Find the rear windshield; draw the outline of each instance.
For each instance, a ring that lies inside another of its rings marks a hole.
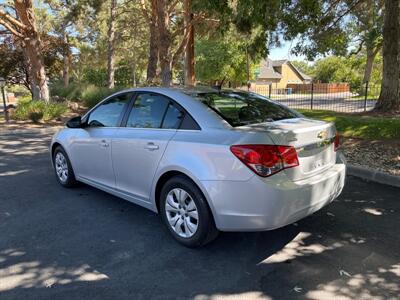
[[[251,93],[234,91],[234,92],[220,91],[222,92],[213,92],[199,93],[194,96],[217,113],[233,127],[275,121],[284,119],[297,118],[302,116],[298,113],[284,106],[277,103],[273,102],[268,99],[257,94]]]

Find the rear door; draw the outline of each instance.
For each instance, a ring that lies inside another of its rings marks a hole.
[[[160,160],[169,142],[176,132],[180,125],[182,119],[183,113],[170,99],[162,95],[155,93],[143,93],[138,93],[130,111],[124,121],[125,127],[121,127],[116,134],[112,146],[112,156],[116,179],[116,185],[118,190],[139,201],[149,202],[152,182]]]

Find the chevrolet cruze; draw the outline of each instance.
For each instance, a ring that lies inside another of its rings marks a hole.
[[[339,140],[334,124],[306,118],[300,114],[278,103],[254,93],[234,90],[219,90],[203,88],[136,88],[119,92],[105,99],[83,116],[71,119],[66,127],[54,135],[51,145],[51,156],[57,180],[65,187],[73,187],[78,181],[95,187],[159,213],[168,230],[177,241],[189,247],[201,246],[214,239],[220,231],[257,231],[270,230],[290,224],[315,212],[334,200],[342,191],[345,180],[345,160],[339,149]]]

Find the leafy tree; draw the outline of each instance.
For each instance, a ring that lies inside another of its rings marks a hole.
[[[167,86],[171,84],[173,68],[177,65],[183,54],[187,46],[191,36],[192,30],[188,29],[195,27],[197,32],[197,26],[199,26],[199,33],[204,32],[206,26],[208,31],[212,30],[218,27],[224,27],[227,23],[228,2],[224,1],[218,2],[210,0],[199,0],[188,3],[185,1],[150,0],[152,1],[142,1],[142,11],[150,26],[150,33],[149,64],[147,72],[147,80],[153,80],[156,73],[156,69],[158,62],[160,69],[159,76],[163,85]],[[190,9],[190,20],[184,16],[189,14]]]
[[[249,42],[235,33],[233,28],[223,36],[219,34],[215,36],[209,35],[202,39],[196,40],[196,76],[198,80],[213,84],[217,81],[221,82],[222,80],[233,83],[235,85],[240,85],[247,81],[247,50]],[[252,79],[253,70],[250,70],[250,79]],[[251,65],[254,69],[254,64]]]
[[[365,88],[364,82],[363,80],[365,67],[367,63],[367,59],[365,53],[360,53],[357,55],[353,55],[349,57],[337,56],[330,56],[318,59],[315,63],[311,64],[304,61],[291,61],[295,66],[305,73],[313,77],[314,82],[330,83],[345,82],[349,83],[352,90],[356,92],[363,93]],[[375,60],[371,73],[369,84],[371,88],[375,89],[380,86],[382,75],[382,58],[380,54],[378,54]]]
[[[43,44],[38,31],[34,9],[33,8],[33,0],[14,0],[14,6],[2,5],[3,9],[0,9],[0,26],[13,35],[20,43],[24,53],[24,56],[27,62],[28,71],[30,75],[30,81],[32,93],[34,99],[42,99],[48,102],[50,98],[47,82],[45,65],[44,65],[42,52],[43,48]]]
[[[62,77],[64,86],[68,86],[70,79],[70,71],[72,60],[72,47],[74,47],[77,40],[71,36],[71,32],[78,31],[79,21],[85,11],[89,10],[86,0],[44,0],[48,7],[44,7],[41,11],[45,12],[41,15],[39,15],[39,22],[48,23],[49,25],[47,30],[59,38],[62,42],[62,50],[61,55],[63,58],[63,64]]]
[[[6,78],[9,84],[21,84],[25,86],[30,91],[29,69],[25,62],[24,55],[22,48],[15,43],[12,36],[7,36],[1,39],[0,48],[0,57],[2,58],[0,61],[0,74]]]
[[[3,57],[0,61],[0,74],[6,78],[8,83],[13,84],[20,84],[25,86],[31,93],[33,96],[31,77],[29,66],[25,58],[24,50],[19,40],[10,35],[7,35],[0,39],[0,57]],[[41,38],[43,46],[42,52],[43,60],[48,76],[53,78],[57,76],[62,69],[62,62],[60,59],[60,55],[63,50],[62,44],[58,38],[53,36],[43,34]]]
[[[399,77],[400,69],[399,56],[400,1],[396,0],[322,0],[274,1],[238,0],[235,18],[239,29],[246,32],[261,25],[267,34],[267,42],[279,45],[281,35],[287,40],[298,38],[299,42],[294,48],[294,52],[306,54],[309,58],[313,58],[318,54],[348,55],[348,46],[355,44],[359,46],[355,49],[366,49],[367,62],[364,74],[364,82],[369,79],[374,58],[383,46],[383,75],[381,95],[376,108],[385,111],[395,111],[399,109],[399,92],[400,88]],[[382,22],[384,23],[382,32]]]

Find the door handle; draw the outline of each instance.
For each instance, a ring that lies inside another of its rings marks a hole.
[[[154,144],[155,143],[149,142],[145,147],[146,149],[151,151],[158,150],[159,148],[159,146]]]
[[[100,144],[101,147],[105,147],[105,148],[109,147],[109,143],[105,140],[102,140]]]

